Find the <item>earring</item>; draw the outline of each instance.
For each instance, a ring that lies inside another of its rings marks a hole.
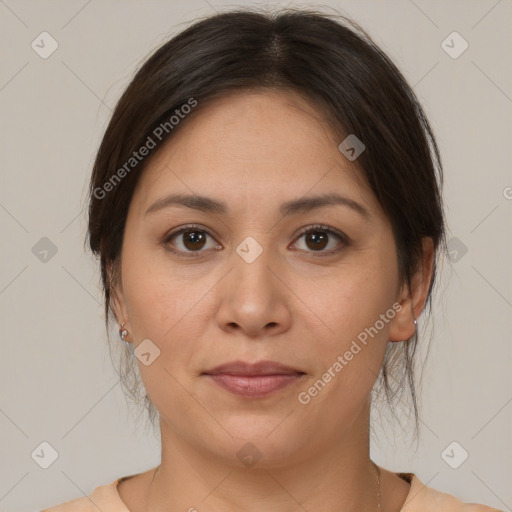
[[[130,343],[125,339],[128,333],[127,329],[123,326],[125,326],[125,322],[123,322],[120,327],[119,333],[121,338],[125,343]]]

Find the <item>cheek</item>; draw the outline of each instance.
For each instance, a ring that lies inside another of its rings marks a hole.
[[[151,246],[143,232],[139,233],[127,227],[127,233],[124,239],[122,265],[123,288],[132,327],[137,338],[147,338],[161,340],[191,305],[187,284],[183,282],[179,267],[170,265],[161,250]]]
[[[367,328],[374,325],[377,320],[391,308],[395,299],[396,279],[396,271],[393,266],[388,264],[387,259],[377,255],[373,257],[361,257],[357,264],[349,264],[341,266],[329,275],[314,279],[303,277],[297,282],[297,296],[302,297],[310,309],[312,317],[317,317],[319,327],[324,335],[320,337],[320,342],[326,346],[335,345],[337,349],[341,349],[346,343],[355,338]],[[387,322],[383,327],[378,323],[385,335],[389,326]]]
[[[198,350],[198,342],[204,329],[204,325],[198,315],[205,315],[205,295],[208,284],[202,279],[187,280],[169,264],[165,264],[161,255],[156,257],[155,252],[140,250],[126,251],[123,260],[123,288],[132,330],[132,335],[136,347],[144,340],[149,339],[159,349],[159,355],[148,365],[143,364],[142,359],[137,361],[140,375],[153,404],[160,412],[171,411],[185,416],[191,414],[188,410],[193,404],[183,387],[188,376],[187,371],[192,365],[194,357]]]
[[[123,288],[134,339],[137,344],[148,338],[161,350],[160,363],[165,363],[165,367],[173,370],[186,368],[197,348],[197,341],[202,338],[206,322],[214,313],[211,297],[208,291],[212,289],[219,278],[218,272],[206,269],[186,273],[179,265],[171,265],[163,253],[132,244],[133,250],[126,250],[122,263],[123,281]]]
[[[308,385],[315,396],[311,402],[316,404],[318,414],[323,415],[323,411],[331,408],[333,403],[344,403],[336,409],[336,414],[349,417],[364,403],[380,372],[387,344],[390,323],[395,314],[394,306],[397,274],[395,253],[391,250],[387,253],[370,251],[356,255],[351,263],[340,267],[327,278],[315,281],[315,288],[305,278],[301,281],[304,286],[298,293],[307,298],[306,302],[319,318],[314,350],[316,363],[314,375]]]
[[[324,293],[315,292],[311,298],[314,304],[311,309],[319,312],[322,322],[330,328],[319,327],[317,332],[323,334],[315,337],[315,348],[309,350],[315,363],[315,371],[301,389],[300,405],[304,412],[303,421],[310,431],[324,431],[330,428],[334,437],[340,425],[349,424],[367,402],[368,397],[380,372],[387,344],[389,324],[382,320],[380,315],[388,313],[386,320],[390,321],[394,312],[392,305],[394,299],[392,281],[388,282],[380,273],[371,271],[369,266],[365,266],[364,270],[339,275],[331,279],[328,286],[323,288]]]

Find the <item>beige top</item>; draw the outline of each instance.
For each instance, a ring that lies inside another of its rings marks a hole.
[[[403,507],[400,512],[504,512],[497,509],[482,505],[462,502],[453,496],[427,487],[412,473],[396,473],[403,479],[410,483],[411,487]],[[42,510],[41,512],[99,512],[129,512],[129,510],[121,499],[117,489],[117,484],[122,480],[130,477],[122,477],[109,484],[97,487],[89,496],[73,500],[54,507]]]

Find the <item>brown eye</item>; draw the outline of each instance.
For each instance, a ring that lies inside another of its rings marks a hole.
[[[321,232],[311,232],[305,234],[306,245],[310,248],[314,250],[321,250],[325,248],[329,240],[329,236],[325,233]]]
[[[187,249],[192,251],[200,249],[205,245],[206,238],[203,232],[195,230],[186,231],[181,234],[184,245]]]
[[[326,226],[313,226],[303,231],[297,240],[304,239],[303,246],[298,248],[310,252],[315,252],[320,254],[318,255],[329,255],[339,252],[343,247],[348,246],[350,241],[347,236]]]
[[[167,236],[163,241],[164,246],[177,253],[181,253],[185,255],[192,253],[206,252],[206,249],[219,248],[221,247],[217,244],[216,244],[212,236],[204,230],[191,226],[189,226],[174,232]],[[207,241],[209,237],[212,241],[211,242]],[[211,246],[207,246],[209,242]]]

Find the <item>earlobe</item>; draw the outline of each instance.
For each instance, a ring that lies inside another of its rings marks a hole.
[[[404,292],[404,296],[399,302],[400,308],[391,322],[388,333],[389,341],[394,342],[401,342],[409,339],[414,335],[416,326],[415,323],[416,318],[413,312],[411,296],[408,292]],[[404,288],[408,287],[404,284]]]
[[[391,323],[389,331],[389,341],[395,342],[408,340],[415,334],[417,325],[416,320],[420,315],[424,308],[427,300],[434,266],[434,259],[435,251],[433,240],[429,237],[424,237],[422,243],[422,256],[418,264],[416,271],[410,280],[410,284],[404,283],[399,296],[398,301],[401,307],[395,316]]]
[[[130,340],[126,339],[129,334],[128,317],[122,296],[120,297],[117,287],[113,287],[111,291],[111,306],[119,326],[119,333],[120,339],[126,343],[130,343]]]

